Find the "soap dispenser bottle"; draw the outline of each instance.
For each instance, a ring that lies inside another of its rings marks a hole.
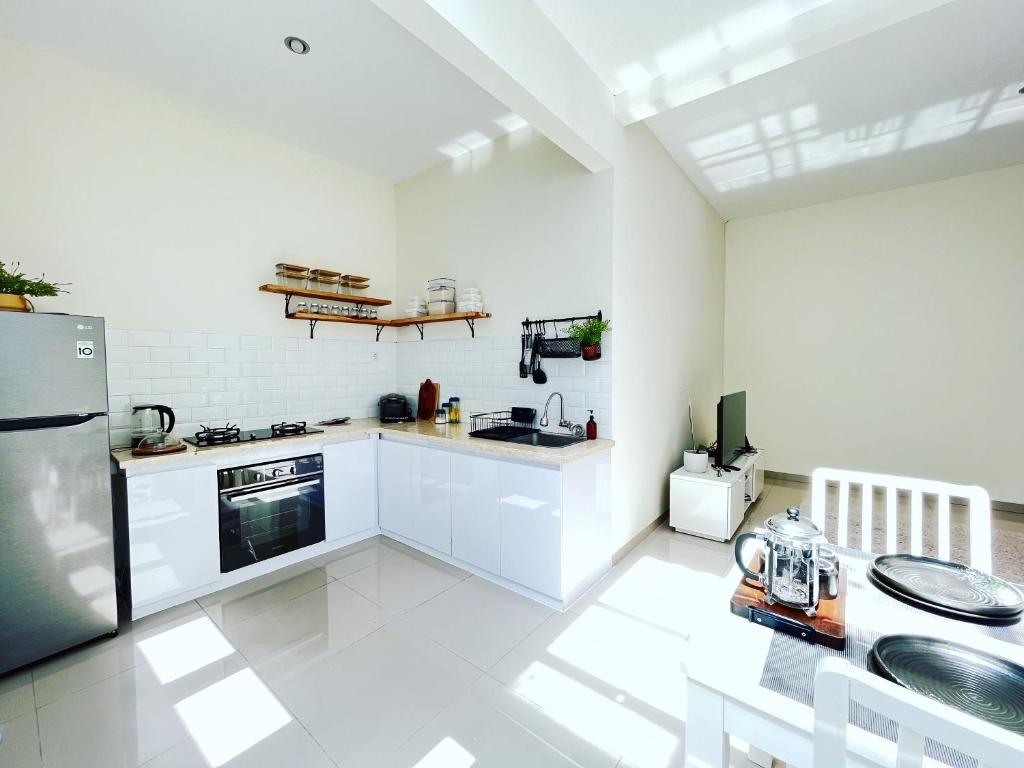
[[[586,426],[586,434],[587,440],[595,440],[597,437],[597,424],[593,415],[593,410],[589,410],[590,416]]]

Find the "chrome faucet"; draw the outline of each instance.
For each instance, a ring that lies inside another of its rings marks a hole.
[[[539,423],[540,427],[547,427],[549,423],[548,411],[552,399],[557,395],[560,403],[559,427],[570,430],[573,434],[579,436],[584,432],[583,425],[575,424],[565,418],[564,409],[564,399],[561,393],[556,391],[551,393],[547,399],[542,416]]]

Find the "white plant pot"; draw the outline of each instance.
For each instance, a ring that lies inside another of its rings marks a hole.
[[[690,473],[701,474],[705,473],[708,468],[709,458],[707,452],[698,452],[687,449],[684,453],[684,469]]]

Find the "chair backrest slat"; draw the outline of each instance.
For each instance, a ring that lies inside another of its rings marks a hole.
[[[886,553],[894,553],[898,551],[898,493],[895,486],[891,486],[887,487],[886,502]]]
[[[838,520],[837,527],[837,543],[844,547],[848,545],[848,528],[849,506],[849,482],[842,480],[839,485],[839,493],[837,511]]]
[[[911,494],[911,554],[919,556],[923,553],[923,494],[918,490],[913,490]]]
[[[950,508],[950,502],[949,495],[945,493],[940,493],[938,499],[937,505],[938,527],[938,558],[944,560],[949,560],[951,555]]]
[[[872,551],[873,517],[873,486],[869,483],[865,483],[862,488],[861,539],[861,550],[868,552]]]

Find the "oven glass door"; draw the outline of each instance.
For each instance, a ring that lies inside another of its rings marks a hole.
[[[223,492],[220,498],[221,573],[226,573],[251,564],[325,540],[324,496],[322,475],[317,474],[288,482],[265,487],[237,492]]]

